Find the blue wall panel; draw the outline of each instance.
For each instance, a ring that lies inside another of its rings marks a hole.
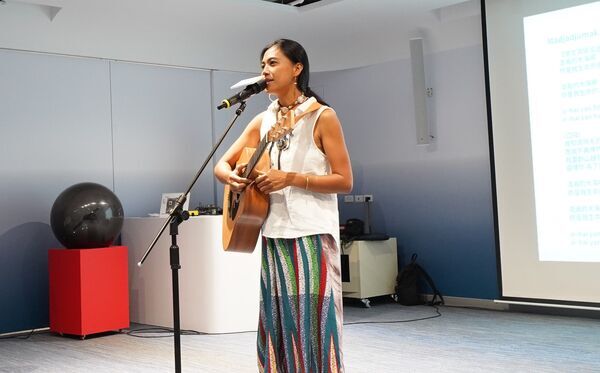
[[[112,187],[112,172],[109,69],[107,61],[62,57],[0,50],[0,101],[2,105],[0,112],[0,172],[1,176],[0,191],[0,300],[0,333],[48,326],[48,294],[47,249],[59,246],[49,227],[50,211],[55,198],[68,186],[83,181],[92,181]]]
[[[161,193],[180,193],[185,191],[210,150],[212,143],[212,124],[211,111],[210,72],[206,71],[116,62],[111,62],[111,71],[113,123],[114,129],[114,156],[115,190],[123,202],[126,216],[145,216],[149,213],[159,213]],[[211,166],[197,183],[191,193],[190,208],[196,207],[200,202],[205,204],[214,202],[214,186]]]
[[[158,211],[161,192],[182,192],[233,114],[233,110],[215,112],[214,105],[232,93],[228,86],[253,74],[217,71],[213,72],[44,55],[0,50],[0,102],[4,103],[0,112],[0,170],[2,175],[0,209],[0,333],[48,326],[47,249],[58,245],[48,225],[51,205],[60,192],[76,182],[93,181],[114,189],[124,205],[127,216],[141,216]],[[426,69],[434,94],[428,103],[435,141],[429,146],[416,146],[409,61],[405,60],[357,69],[313,74],[312,83],[337,112],[343,124],[356,180],[353,194],[373,194],[373,230],[397,236],[402,263],[415,251],[445,295],[490,299],[497,297],[496,272],[482,58],[480,46],[428,55]],[[215,186],[211,164],[192,194],[192,204],[221,202],[221,185]],[[268,105],[265,93],[251,99],[248,108],[223,145],[217,159],[253,117]],[[363,205],[340,202],[341,218],[364,217]]]
[[[210,72],[204,71],[112,62],[97,59],[75,58],[0,50],[0,101],[3,105],[0,115],[2,134],[0,138],[0,169],[2,176],[0,210],[0,333],[48,326],[48,286],[47,249],[60,246],[49,227],[50,210],[55,199],[67,186],[84,181],[98,182],[115,191],[123,204],[127,216],[145,215],[159,210],[161,193],[184,191],[212,146],[211,88]],[[210,167],[192,192],[191,206],[200,203],[214,203],[214,181]]]
[[[408,60],[396,61],[364,68],[315,74],[314,83],[323,87],[325,98],[335,109],[342,122],[353,166],[355,181],[353,194],[374,194],[371,216],[373,232],[383,232],[398,238],[400,258],[404,265],[413,252],[419,255],[419,261],[432,276],[443,294],[452,296],[491,299],[497,297],[496,264],[494,241],[482,52],[481,46],[477,46],[434,54],[426,58],[426,68],[429,84],[434,90],[434,96],[428,100],[428,113],[435,140],[429,145],[417,145],[412,98],[410,65]],[[365,219],[365,204],[345,203],[340,195],[341,221],[353,217]]]

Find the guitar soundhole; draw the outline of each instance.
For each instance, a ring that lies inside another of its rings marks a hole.
[[[240,198],[241,194],[237,193],[234,193],[230,191],[228,201],[229,199],[228,214],[228,215],[231,220],[234,220],[238,210],[240,202]]]

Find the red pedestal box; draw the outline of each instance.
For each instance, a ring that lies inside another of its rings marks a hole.
[[[128,268],[128,259],[127,246],[114,246],[105,248],[83,249],[49,249],[49,303],[50,329],[55,332],[82,336],[129,327]]]

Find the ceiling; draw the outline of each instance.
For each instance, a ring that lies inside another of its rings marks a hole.
[[[6,4],[0,6],[0,24],[4,25],[0,37],[0,48],[27,50],[204,68],[244,71],[256,71],[258,67],[258,52],[270,41],[283,36],[297,40],[308,50],[313,71],[335,70],[364,66],[405,57],[408,52],[408,39],[422,35],[426,40],[426,47],[431,51],[455,47],[454,43],[479,43],[481,35],[473,35],[472,23],[479,23],[479,0],[323,0],[300,8],[261,0],[6,0]]]

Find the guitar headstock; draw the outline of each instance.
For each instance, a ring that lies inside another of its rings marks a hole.
[[[277,121],[271,128],[268,132],[266,136],[268,142],[274,142],[282,138],[293,131],[289,124],[289,121],[287,121],[285,116]]]

